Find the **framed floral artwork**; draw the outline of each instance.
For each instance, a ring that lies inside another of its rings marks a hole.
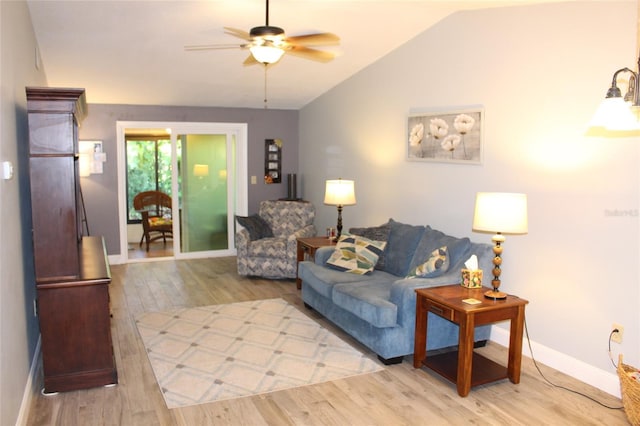
[[[465,109],[437,112],[425,112],[410,114],[408,118],[407,137],[407,159],[411,161],[431,161],[470,164],[482,164],[483,152],[482,146],[483,122],[484,110],[479,107]]]

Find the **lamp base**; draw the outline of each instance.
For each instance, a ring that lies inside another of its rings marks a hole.
[[[501,292],[497,290],[490,290],[486,292],[485,291],[484,295],[486,298],[493,299],[505,299],[507,298],[507,294],[503,292]]]

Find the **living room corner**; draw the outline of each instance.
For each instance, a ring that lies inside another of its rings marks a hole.
[[[490,243],[490,236],[471,231],[475,192],[484,191],[525,192],[529,199],[529,234],[506,239],[501,289],[529,300],[527,323],[535,356],[542,362],[615,395],[620,391],[616,374],[606,350],[611,324],[622,320],[634,330],[611,349],[637,365],[640,343],[636,308],[640,300],[638,258],[640,254],[638,212],[640,189],[637,164],[640,153],[637,138],[608,139],[584,137],[585,129],[605,93],[614,70],[636,63],[637,13],[635,2],[577,2],[558,5],[534,5],[456,13],[304,107],[300,114],[300,167],[305,177],[304,193],[317,205],[321,204],[324,180],[340,176],[357,182],[358,203],[344,212],[345,227],[379,225],[391,218],[409,223],[426,224],[452,235],[471,238],[475,242]],[[486,112],[483,165],[450,164],[407,161],[407,116],[418,111],[437,111],[481,104]],[[319,229],[335,224],[335,210],[326,205],[318,209],[316,223]],[[508,346],[508,329],[494,325],[491,339]]]

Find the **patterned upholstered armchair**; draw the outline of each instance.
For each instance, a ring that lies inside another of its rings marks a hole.
[[[315,236],[316,232],[314,224],[315,208],[311,203],[294,201],[274,200],[276,201],[261,201],[258,216],[265,221],[273,235],[256,239],[264,234],[257,233],[252,229],[254,240],[251,239],[249,230],[241,227],[236,234],[237,262],[238,274],[245,276],[259,276],[267,278],[296,278],[297,264],[297,238]]]

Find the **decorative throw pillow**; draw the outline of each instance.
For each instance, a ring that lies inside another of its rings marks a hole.
[[[350,234],[364,237],[374,241],[380,241],[387,242],[389,237],[390,230],[390,226],[389,221],[379,226],[369,227],[358,227],[350,228],[349,231]],[[385,266],[385,255],[383,251],[380,255],[374,269],[384,270]]]
[[[440,231],[433,229],[428,225],[421,239],[414,252],[408,271],[411,271],[430,257],[433,251],[441,247],[446,246],[450,265],[457,265],[460,261],[465,260],[469,257],[470,253],[471,243],[468,237],[460,238],[447,235]]]
[[[410,271],[406,278],[413,278],[417,277],[424,278],[432,278],[441,275],[448,270],[449,264],[450,264],[447,247],[443,246],[433,251],[427,260]]]
[[[341,235],[339,240],[333,253],[326,263],[336,269],[346,272],[363,275],[373,270],[378,258],[384,249],[386,242],[374,241],[360,236],[350,235]]]
[[[389,219],[390,228],[390,232],[385,253],[385,260],[384,271],[392,274],[398,277],[405,277],[410,269],[412,259],[417,246],[426,228],[421,225],[416,226],[402,223]]]
[[[349,229],[349,234],[355,235],[367,238],[374,241],[382,241],[386,242],[388,239],[390,231],[390,226],[389,222],[388,222],[379,226],[367,227],[353,227]]]
[[[236,216],[237,221],[249,232],[250,238],[251,241],[274,236],[271,228],[267,222],[258,215],[256,214],[246,217]]]

